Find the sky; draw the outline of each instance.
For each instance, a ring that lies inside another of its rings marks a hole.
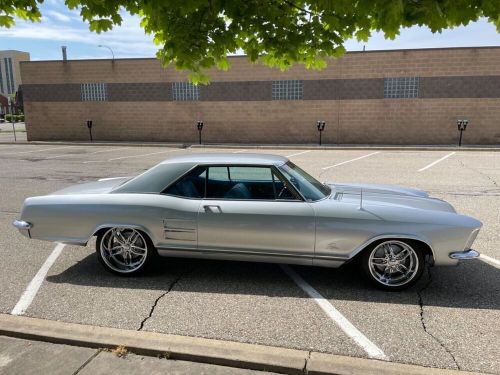
[[[98,34],[90,32],[87,24],[82,21],[77,11],[69,11],[62,0],[47,0],[40,6],[43,17],[40,23],[18,21],[15,26],[9,29],[0,27],[0,50],[12,49],[30,52],[32,60],[52,60],[61,58],[61,45],[67,46],[68,59],[111,58],[111,50],[97,46],[104,45],[112,49],[116,58],[141,57],[154,57],[157,48],[152,41],[152,37],[145,34],[140,26],[138,17],[123,14],[124,21],[120,27],[116,27],[110,32]],[[474,46],[500,46],[500,35],[492,24],[487,23],[485,19],[466,26],[444,31],[440,34],[434,34],[426,28],[415,27],[402,30],[400,35],[394,40],[385,40],[382,34],[375,32],[367,43],[360,43],[355,40],[350,40],[346,42],[345,46],[348,51],[362,50],[364,45],[367,50],[402,49]]]

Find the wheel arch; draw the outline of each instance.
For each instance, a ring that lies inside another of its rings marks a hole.
[[[151,232],[145,227],[141,225],[134,224],[114,223],[105,223],[95,227],[92,233],[91,237],[95,236],[97,237],[103,232],[111,228],[129,228],[138,230],[142,232],[148,236],[150,241],[154,244],[154,238]]]
[[[435,253],[433,249],[428,240],[419,237],[415,235],[399,234],[384,234],[372,238],[364,243],[355,250],[351,256],[351,260],[358,258],[367,249],[374,244],[383,242],[389,240],[404,240],[414,242],[420,244],[425,256],[429,256],[431,265],[435,260]]]

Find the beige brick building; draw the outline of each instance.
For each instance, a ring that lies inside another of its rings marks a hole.
[[[21,83],[21,77],[19,65],[21,61],[29,61],[30,57],[29,53],[15,50],[5,50],[0,52],[0,94],[6,97],[10,94],[15,93]]]
[[[456,119],[468,118],[469,125],[464,136],[464,144],[486,145],[500,144],[500,47],[436,49],[357,52],[348,53],[342,58],[330,61],[326,69],[318,71],[296,66],[285,72],[248,62],[245,57],[232,57],[230,71],[211,71],[211,84],[196,87],[187,83],[185,74],[171,68],[163,69],[157,59],[136,59],[22,62],[21,67],[28,140],[88,140],[86,120],[93,119],[94,140],[148,141],[196,143],[197,139],[196,121],[204,120],[203,141],[209,143],[310,144],[318,141],[317,120],[327,121],[322,141],[326,144],[456,144],[458,137]]]

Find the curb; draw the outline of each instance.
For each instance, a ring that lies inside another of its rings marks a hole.
[[[434,146],[424,145],[411,145],[407,146],[395,145],[329,145],[295,144],[286,145],[280,144],[259,145],[251,144],[208,144],[172,143],[116,142],[75,142],[63,141],[59,142],[55,141],[21,141],[17,142],[9,141],[0,141],[0,144],[11,145],[63,145],[88,146],[119,146],[142,147],[171,147],[178,148],[207,149],[217,148],[236,149],[248,148],[246,149],[264,150],[268,149],[273,150],[356,150],[416,151],[481,151],[500,152],[500,146],[466,146],[458,147],[454,145],[438,145]]]
[[[313,374],[364,375],[382,373],[392,375],[434,375],[473,374],[460,371],[431,368],[369,359],[359,358],[276,347],[166,334],[144,331],[137,331],[85,325],[3,314],[0,314],[0,335],[91,348],[115,348],[122,345],[129,351],[140,355],[161,356],[171,359],[205,363],[247,369],[276,372],[288,374]]]

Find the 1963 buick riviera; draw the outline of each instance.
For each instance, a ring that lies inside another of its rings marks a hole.
[[[73,186],[46,196],[28,198],[24,203],[20,219],[12,224],[30,238],[81,245],[86,245],[92,236],[96,236],[97,257],[107,270],[120,275],[132,275],[144,271],[158,255],[165,256],[256,261],[335,267],[356,259],[366,275],[376,285],[387,290],[401,290],[414,284],[422,274],[425,262],[436,265],[455,265],[460,260],[480,256],[471,247],[482,225],[477,219],[457,214],[449,203],[429,196],[423,191],[393,186],[330,183],[322,184],[284,157],[259,154],[220,154],[210,153],[174,157],[159,164],[136,177],[110,178]]]

